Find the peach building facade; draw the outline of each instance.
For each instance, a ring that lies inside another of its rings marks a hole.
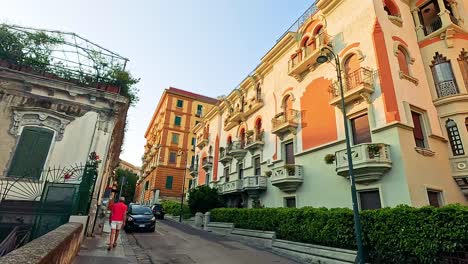
[[[154,113],[145,135],[146,140],[145,151],[143,158],[142,174],[137,186],[135,197],[136,202],[147,204],[152,204],[165,199],[180,199],[182,194],[184,177],[186,177],[184,189],[189,189],[192,180],[187,168],[191,164],[194,157],[194,152],[196,139],[191,130],[212,107],[217,103],[216,99],[211,98],[175,88],[169,87],[163,94]]]
[[[342,116],[335,63],[316,63],[318,56],[328,52],[321,49],[328,46],[340,57],[347,117],[350,129],[353,161],[361,210],[406,204],[418,207],[428,205],[439,206],[452,203],[467,204],[468,186],[468,59],[468,22],[463,19],[467,17],[468,4],[461,0],[365,0],[319,0],[308,9],[265,55],[258,66],[192,129],[197,135],[196,159],[190,170],[198,185],[208,184],[217,187],[231,207],[300,207],[304,206],[351,207],[351,198],[345,147],[345,134]]]

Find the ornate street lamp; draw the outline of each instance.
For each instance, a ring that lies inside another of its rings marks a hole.
[[[323,47],[321,50],[321,54],[316,60],[317,64],[322,64],[330,61],[330,57],[324,52],[327,51],[334,57],[335,61],[335,66],[337,73],[338,82],[339,84],[341,105],[343,117],[346,142],[347,159],[348,161],[349,174],[351,182],[351,188],[353,211],[355,228],[355,232],[356,240],[358,251],[357,253],[358,263],[363,264],[365,263],[363,247],[361,225],[360,221],[359,210],[357,202],[357,194],[355,182],[355,178],[353,169],[353,165],[351,151],[350,137],[348,127],[344,97],[344,92],[343,87],[341,67],[339,56],[333,52],[333,50],[328,47]]]

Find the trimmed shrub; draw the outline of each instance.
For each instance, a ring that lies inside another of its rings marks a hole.
[[[180,214],[180,202],[168,200],[162,201],[162,206],[164,209],[165,213],[175,216],[179,216]],[[182,213],[184,215],[182,215],[184,219],[190,218],[192,215],[188,206],[189,205],[184,204],[183,206]]]
[[[369,210],[361,212],[361,219],[364,245],[366,250],[367,260],[373,263],[440,263],[442,256],[461,249],[468,244],[468,206],[451,205],[440,208],[429,207],[417,208],[402,205],[395,208],[385,208],[377,210]],[[343,208],[336,208],[332,209],[304,207],[299,209],[293,208],[237,209],[225,208],[213,209],[211,213],[212,221],[234,223],[235,227],[276,232],[278,238],[287,240],[348,249],[356,249],[353,218],[353,213],[351,209]]]
[[[188,204],[190,208],[191,213],[194,214],[198,212],[205,213],[214,208],[224,207],[224,203],[223,199],[219,196],[217,188],[212,188],[208,186],[204,185],[203,186],[199,186],[189,191]]]

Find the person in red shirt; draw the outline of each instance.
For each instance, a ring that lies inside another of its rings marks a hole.
[[[125,224],[126,218],[127,207],[124,202],[125,198],[120,196],[119,201],[119,202],[112,205],[110,209],[111,211],[110,222],[111,220],[111,229],[110,240],[108,250],[111,250],[112,248],[117,246],[117,241],[120,230]]]

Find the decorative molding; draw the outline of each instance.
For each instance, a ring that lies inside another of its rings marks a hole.
[[[399,27],[402,27],[403,21],[401,18],[401,17],[396,16],[388,15],[388,19],[394,24]]]
[[[27,126],[41,126],[46,127],[57,132],[55,139],[57,141],[61,141],[67,125],[72,122],[75,118],[50,110],[41,108],[31,107],[33,108],[23,107],[12,107],[13,114],[12,117],[12,123],[9,131],[13,136],[18,136],[20,127]]]
[[[418,85],[419,81],[418,79],[409,75],[404,73],[405,72],[399,71],[399,75],[400,79],[405,79],[410,81],[411,82],[412,82],[416,85]]]
[[[435,155],[435,152],[425,148],[416,147],[414,148],[416,152],[424,156],[426,156],[430,157]]]

